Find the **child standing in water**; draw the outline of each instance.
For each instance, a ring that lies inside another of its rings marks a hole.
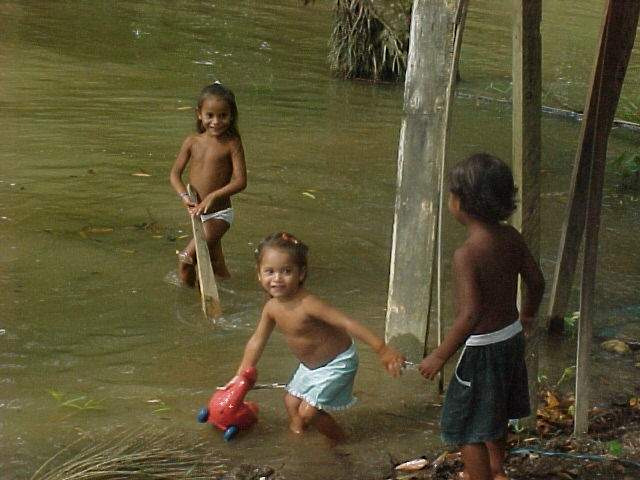
[[[508,419],[527,417],[530,413],[527,377],[524,355],[525,336],[531,328],[544,291],[544,280],[540,269],[519,232],[511,226],[500,224],[515,211],[515,188],[511,171],[502,161],[488,154],[474,154],[456,166],[450,174],[449,210],[458,221],[467,228],[468,239],[454,252],[453,263],[456,292],[456,317],[442,344],[422,361],[418,369],[425,378],[432,379],[459,347],[464,345],[446,394],[441,421],[442,436],[445,443],[460,445],[465,466],[463,478],[470,480],[507,480],[503,466]],[[525,296],[520,313],[516,304],[519,276],[523,281]]]
[[[234,214],[230,200],[231,196],[243,190],[247,182],[244,152],[237,126],[238,112],[234,94],[220,83],[217,82],[203,88],[198,99],[196,112],[198,133],[188,136],[183,143],[171,170],[170,183],[191,215],[201,215],[206,239],[209,247],[212,265],[215,275],[224,279],[230,276],[222,253],[221,239],[233,222]],[[194,265],[196,261],[195,243],[192,238],[185,250],[179,253],[179,274],[182,282],[191,286],[195,285],[196,274]],[[182,179],[182,173],[189,163],[189,182],[200,200],[195,203],[191,202]]]
[[[379,356],[383,366],[392,376],[398,376],[405,358],[393,349],[363,325],[324,302],[303,287],[307,274],[307,246],[288,233],[280,232],[271,235],[263,239],[256,250],[256,256],[259,282],[270,298],[265,305],[256,329],[246,345],[243,358],[238,369],[238,375],[247,368],[256,365],[273,330],[277,326],[284,336],[291,351],[301,362],[288,385],[284,400],[290,421],[290,430],[297,434],[301,434],[308,425],[312,425],[334,443],[342,441],[346,434],[327,411],[344,409],[356,402],[351,392],[358,365],[358,357],[352,336],[368,344]]]

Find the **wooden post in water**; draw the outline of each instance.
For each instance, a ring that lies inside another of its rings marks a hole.
[[[512,65],[513,85],[513,158],[512,163],[515,183],[518,188],[519,206],[512,218],[512,223],[522,234],[534,257],[539,259],[540,243],[540,213],[539,208],[540,184],[541,129],[540,122],[541,100],[541,40],[540,27],[542,15],[542,0],[513,0],[514,21],[513,26],[513,61]],[[533,330],[531,339],[527,344],[526,360],[529,379],[529,394],[532,405],[532,423],[535,423],[537,402],[538,376],[538,348],[541,329],[537,324]],[[518,298],[522,300],[522,289]]]
[[[595,293],[599,230],[608,138],[613,122],[628,63],[634,43],[640,10],[640,2],[636,0],[608,0],[605,7],[605,15],[600,34],[600,38],[583,127],[584,132],[588,121],[592,126],[591,133],[583,135],[582,142],[581,157],[589,166],[585,167],[589,171],[586,198],[585,245],[583,259],[580,306],[576,379],[574,435],[578,436],[586,434],[588,430],[588,416],[590,400],[589,378],[593,320],[595,315]],[[577,251],[579,245],[573,246]]]
[[[548,313],[550,331],[560,333],[564,330],[564,317],[569,301],[584,230],[588,200],[588,195],[596,137],[605,135],[605,146],[614,116],[628,62],[628,57],[633,46],[635,36],[628,38],[630,34],[626,31],[612,32],[608,22],[620,24],[624,21],[637,23],[638,2],[630,0],[626,2],[616,1],[607,3],[604,23],[601,30],[598,52],[592,76],[591,86],[587,98],[579,141],[580,146],[576,155],[569,196],[569,203],[561,234],[558,257],[554,275]],[[612,71],[604,71],[605,54],[610,60]],[[628,13],[625,19],[618,18],[619,12],[628,7]],[[616,54],[610,50],[615,48],[622,49]],[[610,42],[616,42],[613,47]]]
[[[205,238],[203,224],[199,216],[191,215],[191,219],[193,234],[196,250],[198,282],[201,295],[201,300],[203,312],[207,319],[214,321],[220,317],[222,313],[220,301],[214,274],[212,267],[209,249]],[[191,201],[197,204],[197,198],[196,193],[192,191],[191,186],[187,184],[187,190]]]
[[[436,252],[438,216],[446,143],[449,108],[453,94],[457,57],[467,4],[467,0],[448,1],[444,0],[415,0],[413,5],[410,44],[404,96],[404,113],[399,142],[397,184],[385,338],[410,358],[421,359],[426,353]]]

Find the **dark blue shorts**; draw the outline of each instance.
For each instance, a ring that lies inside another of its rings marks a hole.
[[[442,439],[446,444],[459,445],[498,440],[505,437],[509,420],[528,416],[531,412],[529,402],[527,372],[525,362],[525,343],[523,333],[519,332],[510,338],[496,343],[478,346],[465,345],[447,391],[442,413],[441,424]]]

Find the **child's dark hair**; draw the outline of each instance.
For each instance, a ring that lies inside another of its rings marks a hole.
[[[238,111],[234,93],[219,82],[214,83],[206,86],[201,90],[197,103],[197,110],[199,113],[206,98],[213,96],[217,97],[225,101],[229,105],[231,116],[231,123],[227,131],[232,136],[239,137],[239,131],[237,126],[238,118]],[[206,131],[200,119],[196,117],[196,126],[198,133],[202,133]]]
[[[260,242],[255,250],[255,257],[258,265],[260,265],[265,248],[276,248],[285,251],[290,255],[294,262],[301,270],[306,272],[307,268],[307,261],[308,247],[294,236],[289,233],[281,231],[270,235],[266,237]],[[303,279],[306,279],[307,274]]]
[[[449,190],[460,199],[462,209],[469,215],[490,223],[497,223],[507,219],[513,213],[516,208],[515,196],[517,191],[510,168],[502,161],[496,157],[487,153],[477,153],[470,156],[455,166],[449,174]]]

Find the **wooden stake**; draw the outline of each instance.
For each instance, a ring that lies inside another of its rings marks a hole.
[[[540,124],[541,98],[541,39],[540,28],[542,13],[542,0],[514,0],[513,47],[513,170],[515,183],[518,188],[519,206],[512,218],[512,223],[522,234],[534,257],[539,260],[540,240],[540,212],[539,208],[540,190],[540,162],[541,128]],[[533,414],[529,419],[529,423],[535,423],[537,402],[539,353],[538,348],[541,331],[539,326],[535,325],[530,339],[527,343],[526,359],[529,383],[529,394]],[[522,290],[520,289],[518,304],[522,305]]]
[[[207,319],[216,320],[221,316],[222,312],[219,296],[211,262],[210,254],[204,233],[203,225],[199,215],[191,215],[191,219],[193,234],[196,250],[198,279],[203,311]],[[197,195],[192,190],[191,186],[187,184],[187,191],[192,202],[197,203]]]
[[[431,306],[441,182],[445,153],[449,108],[452,96],[454,75],[459,43],[456,39],[461,33],[467,0],[449,1],[414,0],[410,44],[405,87],[404,109],[405,113],[401,128],[398,156],[398,171],[385,338],[411,358],[422,358],[426,351]]]
[[[640,2],[636,0],[608,0],[605,9],[605,15],[600,35],[600,40],[592,79],[590,96],[588,106],[593,108],[585,113],[585,122],[590,119],[594,124],[592,134],[585,136],[583,140],[590,143],[591,149],[587,154],[590,166],[586,207],[585,248],[583,259],[577,356],[574,435],[581,436],[588,432],[588,414],[590,406],[590,396],[589,379],[593,320],[595,316],[595,294],[599,229],[608,139],[621,91],[624,78],[634,42],[640,13]]]
[[[581,242],[583,237],[592,164],[595,138],[605,132],[608,137],[614,117],[628,61],[628,55],[633,47],[635,31],[631,34],[627,31],[604,33],[611,28],[603,24],[600,35],[600,42],[587,98],[580,136],[580,147],[576,155],[569,196],[569,203],[561,235],[557,262],[554,275],[548,313],[550,331],[560,333],[564,330],[564,318],[570,298],[574,274],[578,259]],[[614,21],[620,24],[623,20],[638,23],[638,2],[633,0],[607,2],[605,22]],[[627,19],[608,19],[612,11],[617,11],[628,8]],[[611,57],[611,71],[603,71],[605,50],[607,55]],[[601,94],[599,88],[600,78],[603,74],[606,83]],[[614,48],[622,49],[617,55],[610,50]],[[593,113],[600,108],[600,116]]]

